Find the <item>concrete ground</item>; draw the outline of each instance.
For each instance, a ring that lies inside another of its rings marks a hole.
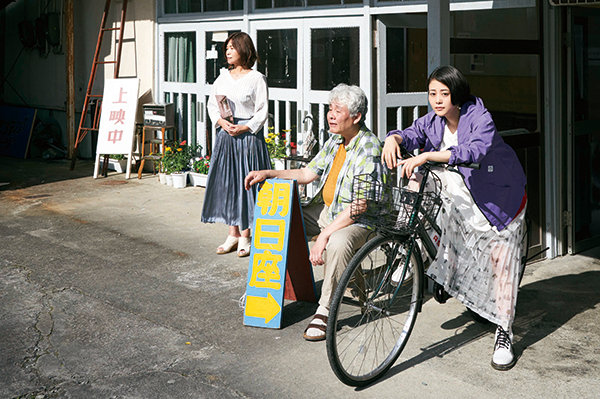
[[[244,327],[238,300],[245,290],[248,261],[232,254],[217,256],[214,251],[227,235],[227,226],[200,224],[204,188],[189,187],[178,190],[159,184],[157,177],[145,173],[143,179],[124,180],[124,175],[111,172],[107,178],[92,179],[93,163],[79,160],[74,171],[69,171],[69,161],[20,160],[0,157],[0,398],[462,398],[597,398],[600,391],[600,308],[600,249],[529,265],[521,287],[515,326],[515,348],[520,360],[510,372],[497,372],[490,367],[494,326],[475,323],[455,299],[441,305],[428,297],[404,353],[383,379],[361,390],[342,385],[330,369],[324,342],[309,343],[301,335],[317,305],[287,301],[283,315],[283,327],[279,331]],[[322,271],[315,267],[315,277],[319,282]]]

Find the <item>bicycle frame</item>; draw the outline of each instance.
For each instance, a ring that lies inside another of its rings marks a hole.
[[[413,251],[417,251],[417,256],[421,256],[420,251],[415,239],[420,238],[423,243],[426,250],[431,258],[433,259],[437,253],[437,248],[427,233],[423,225],[419,220],[418,216],[427,181],[431,172],[430,167],[425,167],[422,180],[415,203],[413,207],[409,222],[409,226],[414,232],[406,237],[409,242],[402,274],[399,281],[404,281]],[[426,214],[424,215],[432,228],[439,234],[441,234],[441,228]],[[373,300],[378,296],[384,283],[385,279],[383,279],[378,287],[373,293],[370,299]],[[417,300],[418,304],[417,312],[420,312],[423,299],[423,294],[424,290],[422,288],[420,296]],[[401,286],[400,283],[396,288],[394,293],[389,302],[393,303]],[[398,249],[397,247],[392,255],[392,259],[396,259]],[[421,279],[423,286],[426,279]],[[393,271],[388,269],[387,274]]]

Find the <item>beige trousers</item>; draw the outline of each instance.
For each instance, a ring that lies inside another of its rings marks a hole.
[[[333,233],[327,243],[324,255],[325,264],[324,275],[319,304],[329,309],[332,296],[345,269],[356,252],[359,249],[367,242],[372,231],[364,227],[354,225],[350,225]],[[303,208],[303,213],[306,231],[307,236],[309,240],[314,236],[318,235],[329,223],[327,219],[328,207],[323,204],[314,204]]]

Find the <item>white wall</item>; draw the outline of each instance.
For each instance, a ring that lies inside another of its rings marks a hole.
[[[25,19],[33,22],[40,14],[39,8],[30,0],[18,0],[5,8],[6,24],[4,70],[6,75],[14,67],[7,80],[15,90],[6,84],[4,91],[4,102],[10,104],[38,108],[41,115],[46,115],[50,110],[63,128],[63,140],[66,145],[66,60],[63,50],[56,54],[52,51],[41,57],[39,50],[26,50],[19,56],[23,47],[19,39],[18,24]],[[154,80],[154,42],[155,0],[129,0],[127,10],[120,76],[141,78],[140,95],[152,90]],[[74,49],[77,127],[84,101],[90,74],[105,2],[101,0],[74,0]],[[114,60],[118,31],[105,33],[100,60]],[[100,65],[98,71],[94,93],[102,94],[104,78],[113,78],[113,65]],[[108,20],[107,27],[117,26],[121,14],[122,0],[113,0]],[[91,144],[87,138],[80,148],[79,156],[91,157]],[[64,42],[64,25],[60,36]],[[53,11],[51,1],[49,11]],[[55,10],[60,12],[62,21],[62,10]],[[65,2],[56,1],[58,5]]]

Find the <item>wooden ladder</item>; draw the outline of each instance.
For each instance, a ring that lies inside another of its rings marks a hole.
[[[70,170],[74,169],[77,158],[79,145],[83,140],[88,132],[93,131],[98,132],[102,105],[102,94],[92,94],[96,77],[98,65],[103,64],[114,64],[114,77],[116,80],[119,76],[125,22],[127,7],[127,0],[123,0],[120,23],[118,27],[114,28],[106,28],[108,16],[110,10],[111,0],[106,0],[103,14],[96,48],[82,112],[79,126],[74,146],[74,150],[71,162]],[[118,31],[119,36],[116,54],[116,59],[111,61],[99,61],[100,53],[104,34],[111,31]],[[108,163],[108,155],[105,155],[103,172],[104,176]],[[86,127],[87,114],[91,114],[91,127]],[[92,105],[94,105],[93,114],[92,111]]]

